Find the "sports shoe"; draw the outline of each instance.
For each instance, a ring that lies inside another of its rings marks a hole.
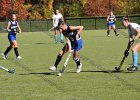
[[[82,64],[81,62],[79,66],[77,66],[76,71],[76,73],[80,73],[81,72]]]
[[[20,60],[23,58],[20,56],[19,56],[15,59]]]
[[[117,36],[119,36],[119,33],[114,34]]]
[[[62,41],[61,39],[60,43],[64,43],[63,39]]]
[[[4,53],[1,53],[2,58],[5,60],[7,59],[5,54],[4,56]]]
[[[137,67],[133,66],[126,69],[129,71],[137,71],[139,69]]]
[[[50,66],[49,70],[54,71],[56,71],[58,69],[54,66]]]
[[[107,37],[110,37],[110,35],[107,35]]]

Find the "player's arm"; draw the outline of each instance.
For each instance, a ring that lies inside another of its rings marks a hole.
[[[114,14],[114,22],[116,22],[116,16]]]
[[[136,29],[133,30],[136,32],[137,32],[137,34],[134,38],[134,40],[135,40],[139,39],[140,35],[140,30]]]
[[[108,16],[106,21],[108,22],[109,20],[109,16]]]
[[[83,29],[85,27],[81,26],[70,26],[71,31],[73,31],[77,30],[77,34],[81,34],[80,33]]]
[[[19,33],[21,33],[21,29],[17,21],[17,27],[19,31]]]
[[[80,33],[83,29],[85,27],[81,26],[70,26],[71,31],[75,31],[76,29],[77,32],[76,39],[79,39],[80,35]]]
[[[71,48],[71,44],[70,40],[66,37],[64,38],[66,38],[66,42],[68,45],[69,50],[67,51],[72,52]]]
[[[53,27],[55,23],[54,15],[53,18]]]
[[[9,29],[10,25],[10,20],[7,25],[7,30],[8,32],[12,30]]]

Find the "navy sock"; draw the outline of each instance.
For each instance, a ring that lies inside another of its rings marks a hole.
[[[17,58],[19,55],[18,48],[14,48],[15,54]]]
[[[114,31],[116,35],[117,33],[116,28]]]
[[[107,35],[111,34],[110,33],[110,30],[107,30]]]
[[[58,65],[62,58],[62,56],[58,55],[55,62],[54,66],[57,68]]]
[[[7,55],[10,51],[12,48],[10,47],[8,47],[4,53],[4,55]]]
[[[80,59],[78,57],[75,61],[78,67],[80,64]]]

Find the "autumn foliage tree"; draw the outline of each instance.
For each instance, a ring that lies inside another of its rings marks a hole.
[[[43,19],[52,18],[53,10],[53,0],[39,0],[39,3],[37,4],[33,4],[31,8],[29,9],[31,9],[29,13],[29,19]]]
[[[110,11],[117,8],[117,0],[87,0],[85,5],[84,8],[84,12],[85,16],[104,16],[108,15],[109,11]]]
[[[28,14],[28,11],[25,9],[23,3],[24,5],[24,0],[1,0],[0,5],[0,18],[3,19],[7,19],[8,18],[10,14],[15,13],[19,16],[17,17],[22,20],[27,18]]]

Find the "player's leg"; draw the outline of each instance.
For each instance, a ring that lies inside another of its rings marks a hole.
[[[79,73],[81,72],[82,64],[80,61],[79,57],[78,57],[80,50],[76,51],[74,51],[73,55],[73,59],[76,63],[77,67],[76,68],[76,72]]]
[[[61,60],[63,56],[69,49],[68,50],[68,46],[67,43],[59,53],[57,56],[56,60],[54,64],[54,66],[50,66],[50,68],[49,69],[53,71],[56,71],[57,69],[57,67]]]
[[[58,41],[57,33],[58,33],[57,27],[55,27],[54,30],[54,35],[55,43],[59,42]]]
[[[11,50],[13,46],[10,42],[10,47],[9,45],[4,53],[1,53],[2,57],[4,60],[8,58],[6,58],[7,55]]]
[[[115,35],[118,36],[120,34],[117,33],[116,26],[114,23],[112,27],[113,28]]]
[[[63,38],[62,30],[60,29],[59,28],[60,38],[60,42],[63,43],[64,43]]]
[[[132,71],[137,71],[138,69],[138,55],[137,51],[140,50],[140,42],[136,44],[132,49],[132,54],[133,62],[133,66],[128,68],[127,69],[127,70]]]
[[[12,43],[13,44],[16,57],[18,60],[22,59],[22,58],[19,54],[17,41],[15,40],[13,40]]]
[[[82,39],[80,39],[76,41],[72,46],[72,47],[74,51],[73,56],[73,60],[76,62],[77,66],[76,71],[77,73],[81,72],[82,64],[80,61],[79,56],[78,58],[80,50],[82,47]]]
[[[15,39],[14,35],[8,34],[8,37],[10,44],[9,48],[8,46],[5,52],[1,54],[3,59],[6,59],[7,54],[10,52],[13,47],[13,43],[11,41]]]
[[[111,27],[112,26],[108,25],[107,32],[107,36],[110,36],[110,33]]]

